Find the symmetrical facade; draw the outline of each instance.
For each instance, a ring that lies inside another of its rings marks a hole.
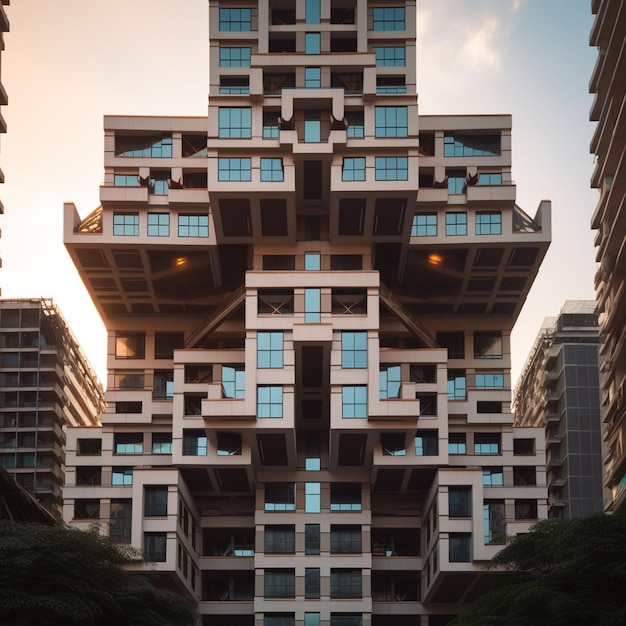
[[[82,528],[97,520],[117,539],[144,549],[148,565],[197,598],[205,625],[438,625],[462,611],[491,581],[483,566],[509,536],[524,531],[547,512],[543,428],[512,429],[509,334],[550,242],[550,205],[543,201],[534,220],[517,207],[511,173],[511,120],[509,116],[418,116],[415,74],[415,3],[410,0],[262,0],[258,2],[209,1],[210,89],[208,118],[105,117],[105,170],[100,207],[83,220],[71,203],[65,206],[64,242],[108,328],[108,407],[100,429],[72,429],[68,438],[68,487],[63,517]],[[101,484],[97,489],[78,480],[84,466],[100,468]]]
[[[550,518],[569,518],[586,516],[603,510],[603,494],[598,350],[599,340],[595,301],[566,301],[557,318],[546,318],[529,355],[515,390],[515,426],[542,426],[546,433],[546,453],[548,492],[548,514]]]
[[[622,509],[626,506],[626,357],[625,310],[626,304],[624,276],[626,261],[623,244],[626,237],[626,164],[623,157],[626,144],[626,120],[624,114],[626,103],[626,61],[623,51],[623,43],[626,36],[626,7],[621,0],[592,0],[592,11],[596,16],[590,36],[590,44],[598,48],[598,59],[590,81],[590,91],[595,94],[590,114],[591,120],[597,122],[590,148],[596,159],[590,186],[599,190],[599,199],[592,220],[592,228],[597,231],[595,238],[599,268],[595,278],[596,295],[601,337],[600,353],[602,361],[601,379],[603,424],[605,447],[605,485],[610,493],[605,504],[607,511]]]
[[[17,300],[0,300],[0,463],[15,479],[58,519],[61,517],[65,462],[65,435],[67,427],[97,426],[104,407],[104,391],[58,308],[51,301],[43,299],[21,299]]]

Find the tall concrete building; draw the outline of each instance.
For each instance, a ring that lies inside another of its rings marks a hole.
[[[598,350],[599,340],[595,301],[566,301],[557,318],[546,318],[529,355],[515,390],[515,426],[540,426],[545,429],[548,494],[548,514],[550,518],[566,518],[581,517],[603,510],[603,495]]]
[[[104,408],[104,391],[58,308],[48,299],[21,299],[17,300],[0,300],[0,464],[30,493],[57,518],[61,518],[65,462],[64,447],[67,427],[99,425],[99,417]]]
[[[550,242],[550,205],[545,201],[532,219],[517,206],[511,172],[511,120],[509,116],[418,116],[415,58],[416,7],[413,0],[262,0],[258,2],[209,1],[210,89],[208,118],[105,117],[105,168],[100,207],[82,220],[72,204],[65,205],[64,242],[108,329],[108,405],[100,430],[73,428],[68,437],[68,482],[63,517],[80,528],[99,520],[105,533],[143,549],[147,562],[137,570],[154,572],[197,599],[204,625],[438,626],[462,611],[492,580],[484,566],[506,540],[547,515],[543,428],[512,429],[509,334]],[[100,470],[101,486],[84,484],[85,466]]]
[[[595,95],[590,114],[591,120],[597,123],[591,143],[591,151],[596,157],[591,186],[599,190],[599,199],[592,220],[592,228],[597,231],[595,238],[599,268],[595,278],[596,296],[601,338],[600,353],[602,362],[601,379],[603,424],[605,448],[605,486],[610,491],[605,508],[610,511],[626,508],[626,304],[624,273],[626,266],[624,242],[626,238],[626,163],[624,157],[626,142],[626,62],[624,51],[624,42],[626,38],[626,4],[621,0],[592,0],[592,11],[596,16],[590,36],[590,44],[598,48],[598,59],[590,81],[590,91]]]
[[[0,0],[0,61],[1,59],[1,54],[4,49],[4,33],[8,32],[10,27],[8,18],[4,6],[10,5],[10,0]],[[4,87],[0,80],[0,106],[7,105],[8,103],[8,97]],[[0,114],[0,133],[6,133],[7,129],[6,123],[1,113]],[[0,183],[4,183],[4,174],[0,168]],[[4,213],[4,206],[0,198],[0,215]],[[0,268],[1,266],[1,258],[0,260]]]

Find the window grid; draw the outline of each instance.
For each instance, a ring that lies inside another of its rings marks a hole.
[[[375,31],[396,31],[405,30],[405,7],[374,7],[372,10],[372,29]]]
[[[292,511],[296,509],[295,496],[295,487],[294,483],[267,483],[265,486],[265,497],[264,510],[269,511]]]
[[[388,157],[375,157],[375,177],[377,181],[384,180],[389,180],[393,181],[398,180],[408,180],[408,157]]]
[[[366,161],[365,157],[343,157],[342,174],[342,181],[366,181]]]
[[[396,46],[386,46],[380,47],[376,46],[371,49],[376,54],[376,65],[380,67],[385,66],[406,66],[406,56],[404,47]]]
[[[502,185],[502,173],[480,173],[478,183],[480,185]]]
[[[467,212],[446,212],[446,236],[463,236],[467,235]]]
[[[218,134],[219,138],[251,138],[252,134],[252,112],[251,107],[219,107],[218,115],[219,121],[219,130]]]
[[[342,419],[363,419],[367,418],[367,385],[344,385],[342,388]]]
[[[257,366],[259,369],[278,368],[283,368],[284,339],[284,333],[281,331],[275,331],[269,332],[263,331],[259,331],[257,335]]]
[[[478,372],[475,376],[475,387],[477,388],[500,389],[504,387],[504,375],[500,373],[485,373],[479,374]]]
[[[476,219],[475,226],[475,231],[477,235],[497,235],[502,234],[502,217],[500,212],[477,212],[475,218]]]
[[[348,111],[345,115],[347,123],[347,138],[364,138],[364,116],[362,111]]]
[[[221,67],[249,67],[251,62],[251,47],[222,47],[219,51],[220,59],[219,63]]]
[[[128,486],[133,484],[133,471],[132,467],[112,467],[112,477],[111,484],[115,486]]]
[[[135,187],[139,186],[139,180],[137,174],[119,174],[115,173],[114,176],[114,186],[129,187]]]
[[[266,385],[257,387],[257,418],[283,418],[283,389],[282,385]]]
[[[503,467],[483,467],[483,486],[503,486]]]
[[[408,137],[408,108],[405,106],[375,106],[375,137]]]
[[[113,234],[116,236],[139,236],[139,213],[115,213],[113,217]]]
[[[466,454],[467,447],[466,446],[466,437],[465,433],[450,433],[449,435],[448,450],[449,454]]]
[[[305,82],[304,84],[305,88],[321,88],[321,67],[305,67]]]
[[[168,237],[170,232],[170,215],[167,213],[148,213],[148,236]]]
[[[278,116],[278,112],[273,112],[267,111],[263,113],[263,123],[262,134],[263,138],[279,138]]]
[[[379,373],[379,397],[384,400],[391,399],[399,399],[401,395],[401,365],[386,365],[381,367]]]
[[[283,158],[261,158],[260,163],[261,167],[260,174],[260,178],[261,182],[280,182],[284,181]]]
[[[363,369],[367,368],[367,331],[343,331],[341,336],[342,346],[342,368],[347,369]]]
[[[247,182],[251,181],[251,158],[218,158],[218,181],[243,182]]]
[[[243,366],[222,366],[222,398],[239,399],[245,398],[245,370]]]
[[[246,32],[251,31],[252,26],[251,24],[252,12],[251,8],[220,8],[219,17],[219,31],[227,31]]]
[[[190,214],[182,214],[178,216],[178,237],[209,237],[209,220],[208,215]]]
[[[437,236],[437,214],[416,214],[413,218],[412,229],[411,236],[428,237],[433,236]]]

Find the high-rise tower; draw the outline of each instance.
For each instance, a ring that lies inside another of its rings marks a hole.
[[[546,515],[543,430],[539,428],[512,430],[509,335],[550,241],[550,206],[543,201],[534,220],[517,207],[511,173],[511,120],[509,116],[417,116],[414,1],[320,0],[209,1],[210,95],[208,118],[105,117],[105,179],[99,208],[82,221],[72,205],[65,206],[65,243],[108,329],[108,407],[101,431],[75,429],[67,443],[76,473],[82,465],[101,465],[102,487],[77,486],[65,501],[65,519],[85,528],[96,519],[117,539],[142,547],[152,567],[198,598],[205,625],[442,625],[491,582],[483,567],[505,540]],[[516,484],[516,466],[526,466],[535,479]]]

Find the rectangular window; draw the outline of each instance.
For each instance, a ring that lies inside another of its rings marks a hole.
[[[260,171],[260,178],[261,182],[280,182],[284,181],[283,158],[261,158],[260,163],[261,168]]]
[[[167,516],[168,487],[165,485],[157,485],[153,486],[147,485],[144,488],[144,517],[162,517]]]
[[[321,67],[305,67],[304,84],[305,88],[321,88]]]
[[[380,67],[383,66],[406,66],[405,46],[387,46],[381,47],[377,46],[372,48],[372,52],[374,52],[376,56],[376,65]]]
[[[251,107],[219,107],[218,116],[219,131],[218,134],[219,138],[234,138],[238,139],[245,138],[251,138],[252,134],[252,111]]]
[[[220,8],[219,13],[219,31],[226,31],[247,32],[252,30],[252,26],[251,22],[252,16],[252,12],[251,8]]]
[[[139,236],[139,213],[115,213],[113,217],[113,234],[116,236]]]
[[[487,455],[500,455],[501,437],[499,433],[474,433],[474,454]]]
[[[319,24],[321,20],[321,4],[320,0],[305,0],[305,24]]]
[[[437,236],[437,213],[432,214],[416,214],[413,218],[411,236],[427,237],[432,236]]]
[[[449,433],[448,454],[466,454],[466,433]]]
[[[296,508],[295,493],[295,487],[294,483],[266,483],[265,488],[265,497],[264,510],[269,511],[294,511]]]
[[[471,562],[471,533],[450,533],[449,538],[449,562]]]
[[[243,365],[234,365],[230,366],[222,366],[222,397],[229,399],[240,399],[245,397],[245,371]]]
[[[321,255],[318,253],[305,253],[304,257],[305,265],[305,271],[319,271],[321,268]]]
[[[242,454],[242,438],[240,433],[222,432],[217,432],[217,445],[216,452],[218,456],[238,456]]]
[[[166,546],[167,534],[164,532],[144,532],[144,539],[143,554],[145,562],[166,562]]]
[[[115,156],[120,157],[137,157],[160,158],[172,158],[172,139],[171,135],[121,135],[115,134]]]
[[[484,537],[484,542],[486,545],[491,544],[502,544],[506,543],[506,526],[505,505],[503,501],[485,501],[483,505]]]
[[[263,626],[295,626],[295,615],[292,613],[266,613],[263,617]]]
[[[319,323],[321,320],[321,289],[304,289],[304,300],[305,310],[304,321],[308,323]]]
[[[208,215],[192,214],[180,214],[178,217],[178,237],[209,237],[209,219]]]
[[[305,615],[304,626],[320,626],[321,623],[320,618],[320,613],[306,612]]]
[[[372,29],[375,31],[396,31],[405,30],[405,7],[374,7],[372,10]]]
[[[367,368],[367,331],[343,331],[341,336],[342,362],[341,364],[342,368],[350,369],[354,368],[361,369]]]
[[[361,487],[360,483],[331,483],[330,506],[330,511],[361,511],[362,507],[361,502]]]
[[[320,568],[305,568],[305,599],[320,599]]]
[[[74,505],[74,519],[78,519],[82,520],[87,519],[100,519],[100,499],[82,499],[76,499]]]
[[[219,93],[224,94],[249,94],[249,78],[246,76],[236,76],[232,77],[226,76],[222,76],[220,79]]]
[[[284,333],[280,331],[271,332],[259,331],[257,335],[257,366],[259,369],[274,368],[283,368]]]
[[[500,156],[500,135],[467,135],[454,133],[444,134],[444,157],[490,156]]]
[[[502,173],[480,173],[478,183],[480,185],[502,185]]]
[[[167,213],[148,213],[148,236],[168,237],[170,228],[170,215]]]
[[[449,499],[449,518],[467,518],[471,517],[471,487],[454,487],[450,486],[448,491]]]
[[[206,432],[202,429],[183,429],[183,455],[188,456],[207,456],[207,439]]]
[[[330,583],[330,595],[331,599],[351,598],[362,598],[362,571],[359,569],[345,569],[331,568]]]
[[[414,439],[416,456],[420,457],[425,456],[438,456],[438,430],[434,429],[418,429]]]
[[[320,524],[305,524],[305,555],[320,555]]]
[[[131,543],[132,516],[132,499],[111,499],[111,506],[110,535],[111,542]]]
[[[363,626],[362,615],[357,613],[331,613],[330,626]]]
[[[153,433],[152,438],[152,454],[172,454],[172,437],[171,433]]]
[[[513,442],[513,452],[514,456],[535,455],[535,439],[518,438],[520,439],[515,438]]]
[[[112,467],[112,475],[111,484],[114,486],[127,486],[132,485],[133,481],[133,471],[132,467]]]
[[[388,456],[406,456],[406,452],[405,437],[404,433],[381,433],[380,437],[381,439],[381,444],[383,455]]]
[[[467,400],[467,387],[466,374],[465,370],[457,369],[449,369],[447,373],[447,392],[448,400]]]
[[[536,520],[538,516],[537,500],[528,499],[517,499],[515,502],[515,520]]]
[[[263,138],[279,138],[279,133],[278,118],[279,114],[278,112],[268,111],[263,111],[263,125],[262,134]]]
[[[380,399],[399,399],[401,396],[401,365],[385,365],[380,367],[379,376],[379,395]]]
[[[477,212],[475,216],[475,231],[477,235],[497,235],[502,234],[502,217],[500,212]]]
[[[101,439],[77,439],[77,455],[82,456],[101,456],[101,445],[102,447]]]
[[[503,486],[503,467],[483,467],[483,486]]]
[[[305,485],[305,512],[310,513],[320,513],[321,509],[321,483],[317,482],[307,482]]]
[[[115,173],[114,176],[114,186],[119,187],[135,187],[139,186],[139,179],[137,173],[131,174],[119,174]]]
[[[501,373],[475,373],[475,388],[500,389],[504,388],[504,375]]]
[[[145,332],[121,332],[117,331],[115,337],[115,357],[118,359],[141,359],[145,358]]]
[[[251,62],[251,47],[220,47],[219,54],[219,63],[221,67],[249,67]]]
[[[364,116],[363,111],[346,111],[345,116],[347,123],[347,138],[364,138]]]
[[[295,597],[295,571],[292,569],[266,569],[264,573],[264,597],[269,598],[290,598]]]
[[[503,355],[502,346],[502,337],[501,332],[497,331],[491,332],[486,331],[484,332],[474,332],[474,357],[489,359],[496,358],[500,359]]]
[[[321,50],[321,33],[305,33],[305,54],[320,54]]]
[[[257,418],[283,418],[283,387],[280,385],[261,385],[257,387]]]
[[[448,349],[448,359],[462,359],[465,355],[465,337],[463,331],[447,331],[445,332],[436,332],[436,342],[439,347],[444,347]]]
[[[467,235],[467,212],[446,212],[446,236],[463,236]]]
[[[467,186],[466,171],[464,170],[446,170],[447,183],[448,187],[448,194],[457,195],[466,193]]]
[[[363,419],[367,418],[367,385],[344,385],[342,388],[342,419]]]
[[[304,129],[304,141],[308,143],[321,143],[321,123],[320,112],[315,110],[305,110]]]
[[[375,106],[375,137],[408,137],[408,108],[405,106]]]
[[[251,181],[251,158],[218,158],[218,181],[243,182],[247,182]]]
[[[344,157],[342,167],[342,181],[366,181],[366,161],[365,157]]]
[[[265,525],[264,552],[268,554],[291,554],[295,553],[295,529],[293,525],[273,525],[269,526]]]
[[[375,177],[377,181],[390,180],[394,181],[399,180],[408,180],[408,157],[393,157],[375,157]]]
[[[331,554],[360,554],[362,551],[362,535],[361,526],[337,525],[331,525],[330,546],[330,550]]]
[[[398,75],[394,75],[390,76],[378,76],[376,80],[376,94],[391,94],[406,93],[407,91],[406,80],[404,76]]]
[[[114,433],[114,454],[142,454],[143,450],[143,433]]]

